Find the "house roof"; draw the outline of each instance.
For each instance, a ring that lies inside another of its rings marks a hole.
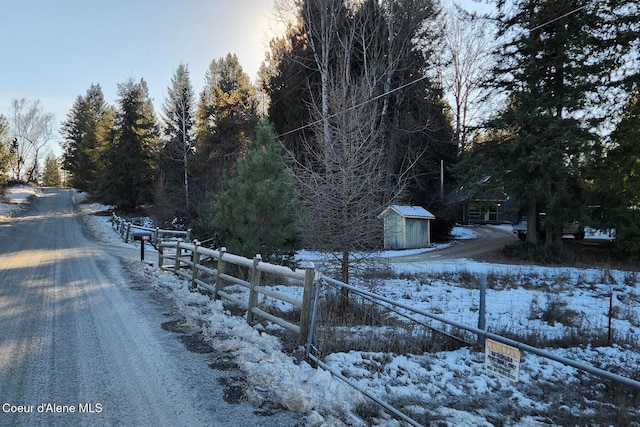
[[[386,217],[389,213],[393,211],[402,216],[406,218],[416,218],[431,219],[435,219],[435,216],[427,210],[420,206],[391,205],[386,208],[378,216],[378,218],[382,218]]]

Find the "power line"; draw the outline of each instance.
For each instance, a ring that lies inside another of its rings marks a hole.
[[[566,17],[578,12],[579,11],[586,8],[589,5],[584,5],[564,14],[548,21],[533,28],[528,31],[532,32],[535,31],[545,26],[549,25]]]
[[[368,100],[366,100],[354,106],[352,106],[339,112],[330,115],[326,118],[329,119],[335,117],[345,112],[347,112],[388,95],[417,83],[429,77],[425,75],[412,81],[404,84],[394,89],[388,91]],[[587,8],[587,4],[582,6],[541,24],[528,31],[532,32],[558,21],[578,12],[583,9]],[[323,118],[301,126],[292,130],[283,133],[277,136],[278,138],[300,131],[320,123],[325,119]]]
[[[429,77],[425,75],[410,82],[404,84],[396,88],[390,90],[374,97],[370,99],[360,102],[360,103],[328,116],[327,119],[333,118],[345,112],[350,111],[368,103],[376,100],[415,84]],[[297,128],[283,133],[277,136],[278,138],[297,132],[320,123],[325,119],[323,118],[307,124],[301,126]]]

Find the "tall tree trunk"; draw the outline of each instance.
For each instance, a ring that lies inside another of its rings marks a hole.
[[[184,179],[185,203],[186,215],[189,216],[190,214],[189,191],[188,168],[188,156],[190,147],[187,141],[186,116],[186,107],[187,106],[183,105],[182,112],[182,134],[183,142],[182,146],[183,152]]]
[[[537,205],[535,201],[529,201],[527,209],[527,241],[533,243],[538,243],[538,218]]]

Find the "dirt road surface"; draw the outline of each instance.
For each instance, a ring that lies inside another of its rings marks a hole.
[[[207,366],[206,355],[188,352],[175,335],[160,328],[161,323],[171,320],[146,292],[139,292],[119,260],[104,244],[95,243],[86,233],[74,209],[71,193],[64,190],[46,189],[24,212],[8,221],[0,222],[0,425],[56,426],[99,425],[146,426],[228,426],[297,425],[294,414],[278,411],[266,418],[246,402],[233,405],[224,402],[222,386],[216,381],[215,372]]]
[[[493,254],[502,250],[505,245],[515,243],[519,240],[508,228],[500,227],[479,225],[471,227],[477,238],[453,241],[451,246],[442,249],[404,256],[392,257],[393,262],[405,262],[409,263],[434,262],[445,260],[466,258],[478,261],[493,261]]]

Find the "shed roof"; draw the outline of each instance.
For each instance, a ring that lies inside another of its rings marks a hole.
[[[427,210],[420,206],[391,205],[384,209],[382,213],[378,215],[378,218],[383,218],[387,216],[391,211],[394,211],[400,215],[406,218],[414,218],[435,219],[435,216]]]

